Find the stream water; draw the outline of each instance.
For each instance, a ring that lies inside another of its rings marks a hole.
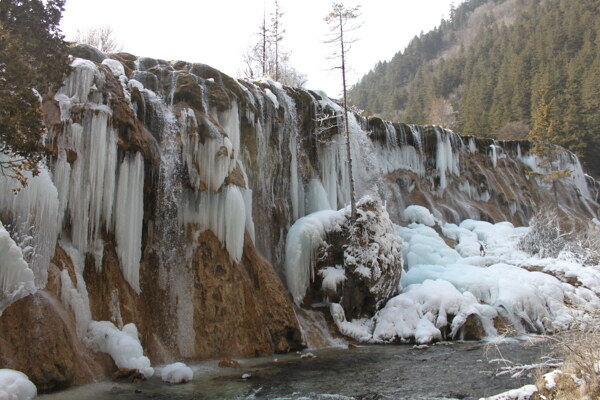
[[[161,382],[159,372],[152,378],[140,383],[125,383],[103,382],[75,388],[55,394],[39,396],[41,400],[167,399],[172,400],[209,399],[288,399],[293,400],[326,399],[331,400],[364,399],[475,399],[495,394],[530,383],[535,379],[525,374],[518,378],[511,378],[509,374],[498,376],[498,372],[506,364],[493,360],[501,358],[523,365],[540,362],[541,357],[548,352],[548,346],[543,342],[532,343],[512,341],[494,345],[478,342],[444,343],[420,348],[409,345],[369,345],[349,349],[331,348],[312,351],[314,358],[302,357],[298,354],[277,355],[269,357],[241,360],[239,368],[219,368],[216,360],[190,365],[194,371],[194,380],[188,384],[172,385]],[[243,374],[249,374],[250,378],[242,379]]]

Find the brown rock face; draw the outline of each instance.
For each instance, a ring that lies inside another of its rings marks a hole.
[[[89,353],[79,341],[74,330],[74,324],[70,316],[64,309],[60,303],[47,292],[41,291],[35,294],[22,299],[10,306],[0,317],[0,368],[7,368],[19,370],[27,375],[37,387],[39,392],[55,390],[68,387],[73,384],[89,383],[96,377],[102,375],[102,370]]]
[[[243,260],[238,264],[233,264],[213,232],[207,231],[200,235],[199,240],[200,245],[194,257],[193,266],[195,271],[194,324],[196,335],[196,351],[200,357],[214,358],[220,356],[260,356],[297,349],[301,347],[301,335],[291,303],[282,283],[269,263],[257,253],[249,237],[246,234]]]

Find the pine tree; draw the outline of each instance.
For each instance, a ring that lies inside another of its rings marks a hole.
[[[539,160],[538,165],[544,172],[531,172],[530,175],[539,176],[543,182],[551,182],[555,198],[557,200],[556,185],[556,180],[570,176],[572,170],[559,170],[557,163],[559,154],[565,150],[555,144],[557,133],[557,120],[552,117],[552,111],[554,99],[548,101],[548,88],[540,88],[536,94],[538,101],[533,113],[533,127],[529,134],[529,140],[532,142],[531,153],[537,156]]]

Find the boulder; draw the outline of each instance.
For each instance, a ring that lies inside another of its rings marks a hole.
[[[69,54],[76,57],[89,60],[100,64],[104,60],[108,57],[102,52],[96,48],[87,44],[77,43],[70,46],[69,50]]]

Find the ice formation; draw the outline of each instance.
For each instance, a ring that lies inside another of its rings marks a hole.
[[[9,369],[0,369],[0,399],[5,400],[33,400],[37,395],[37,388],[29,379],[26,375],[21,372]]]
[[[143,349],[139,340],[136,326],[132,322],[126,325],[120,330],[108,321],[91,321],[87,334],[84,341],[93,350],[110,354],[118,368],[136,369],[147,378],[154,374],[154,370],[151,366],[150,361],[143,353]]]
[[[11,303],[36,291],[34,280],[34,275],[27,263],[23,258],[22,250],[14,241],[0,222],[0,315]]]
[[[188,382],[192,380],[194,375],[192,369],[183,363],[177,362],[164,366],[161,371],[161,379],[165,382],[175,384]]]
[[[449,327],[449,337],[459,338],[459,331],[465,323],[470,315],[477,315],[484,323],[484,329],[488,335],[495,335],[496,331],[493,326],[493,320],[497,315],[496,309],[488,305],[481,304],[475,296],[467,291],[460,291],[447,280],[439,279],[435,280],[425,280],[419,285],[408,286],[402,294],[391,299],[375,318],[375,328],[373,332],[373,340],[377,342],[384,342],[394,340],[408,341],[413,340],[419,344],[432,342],[444,339],[441,329]],[[453,317],[450,321],[449,315]]]

